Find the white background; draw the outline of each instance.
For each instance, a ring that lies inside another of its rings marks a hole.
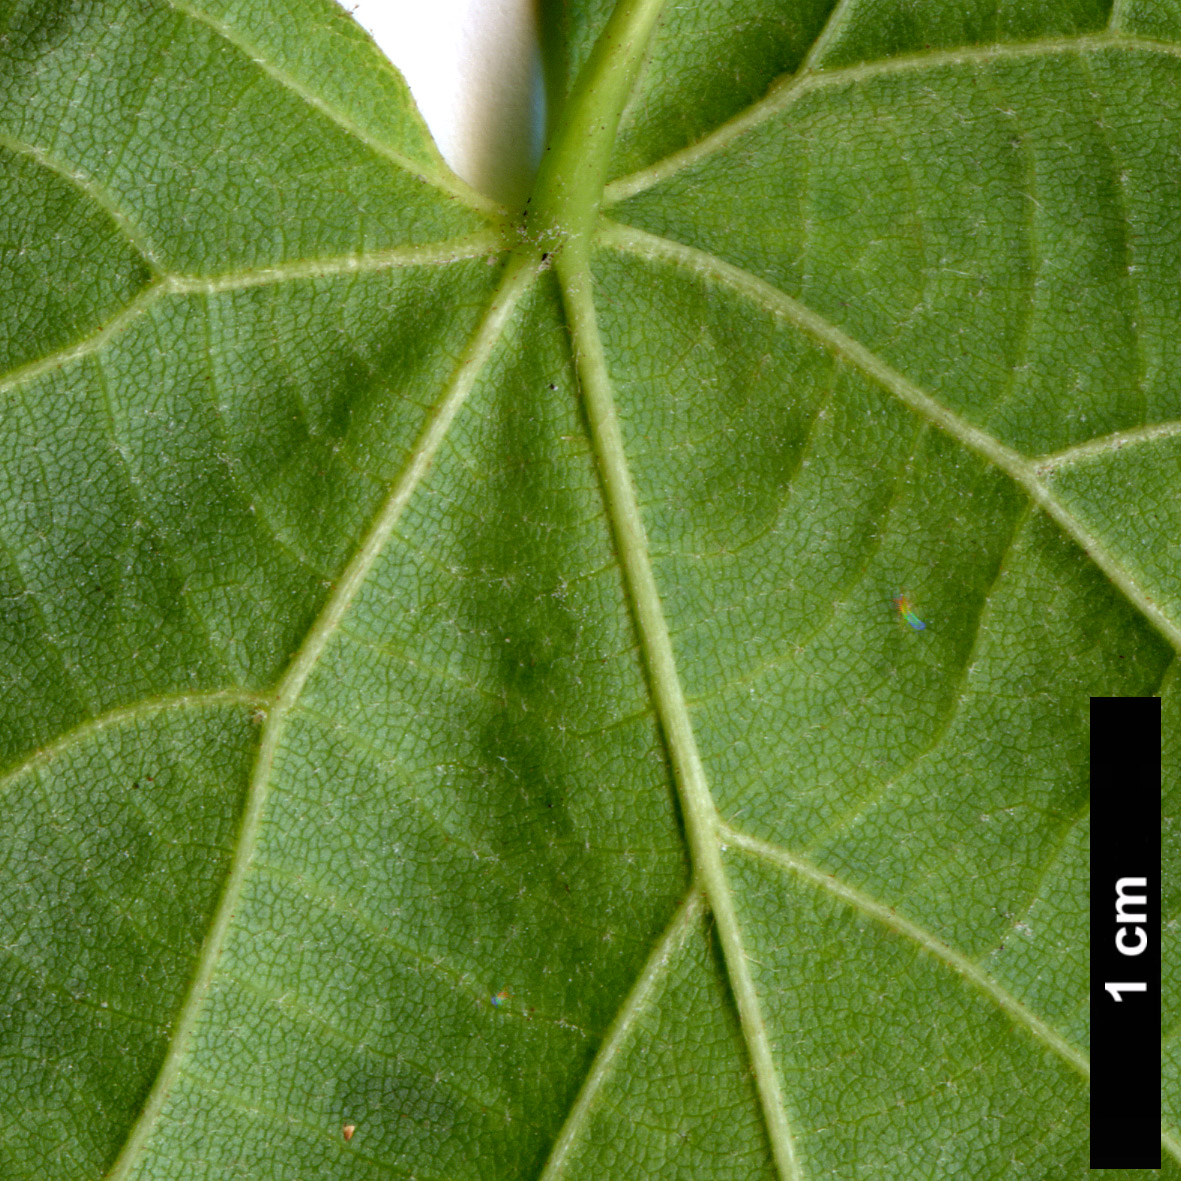
[[[508,204],[522,200],[540,150],[544,110],[535,0],[338,0],[371,35],[403,74],[439,148],[453,169],[473,186]]]

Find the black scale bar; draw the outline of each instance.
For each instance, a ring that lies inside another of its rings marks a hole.
[[[1090,1168],[1158,1169],[1161,1165],[1161,1009],[1160,909],[1161,887],[1161,707],[1157,698],[1090,698],[1091,877],[1090,1002],[1091,1060]]]

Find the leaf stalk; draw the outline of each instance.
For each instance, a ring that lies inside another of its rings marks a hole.
[[[522,219],[521,234],[525,249],[549,256],[571,241],[586,241],[594,224],[601,202],[618,125],[646,54],[652,32],[663,6],[663,0],[620,0],[576,80],[555,137],[544,153],[534,190]]]

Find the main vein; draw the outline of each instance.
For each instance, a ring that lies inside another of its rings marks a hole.
[[[721,858],[716,830],[719,822],[696,743],[649,554],[647,540],[626,457],[592,299],[589,260],[583,248],[561,254],[557,266],[573,340],[593,446],[600,471],[607,506],[648,671],[651,689],[670,755],[695,876],[713,914],[741,1024],[777,1169],[783,1181],[795,1181],[800,1175],[797,1155],[786,1117],[782,1093],[761,1008],[744,947],[735,906]]]
[[[593,303],[590,252],[619,119],[636,82],[663,0],[620,0],[572,89],[562,127],[548,151],[538,177],[530,229],[535,247],[556,255],[555,262],[606,508],[648,674],[649,685],[670,756],[696,886],[713,914],[755,1081],[776,1168],[782,1181],[799,1181],[799,1167],[765,1023],[749,966],[717,838],[718,819],[695,740],[648,551],[647,540],[626,456]],[[549,1179],[560,1168],[597,1084],[614,1053],[612,1038],[601,1048],[575,1110],[571,1112],[544,1174]]]
[[[406,464],[280,682],[262,732],[235,852],[218,907],[199,955],[197,967],[174,1026],[169,1045],[152,1091],[106,1181],[121,1181],[128,1177],[182,1068],[187,1046],[198,1020],[238,904],[255,849],[266,806],[273,766],[287,720],[317,663],[385,547],[404,508],[429,469],[454,418],[465,401],[512,311],[537,271],[523,256],[512,257],[484,318],[460,358],[441,400],[436,404]]]

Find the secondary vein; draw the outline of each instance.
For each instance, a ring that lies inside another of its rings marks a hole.
[[[0,147],[28,157],[47,170],[52,172],[70,183],[109,218],[152,275],[158,277],[167,269],[145,234],[105,188],[90,174],[57,158],[53,153],[37,145],[0,132]]]
[[[1085,1055],[1038,1017],[974,961],[953,949],[930,931],[825,871],[811,862],[780,847],[721,824],[721,831],[727,843],[784,871],[791,872],[819,887],[888,928],[913,941],[929,954],[940,960],[998,1005],[1014,1023],[1025,1028],[1031,1036],[1052,1051],[1086,1081],[1090,1078],[1089,1063]],[[1181,1145],[1162,1127],[1160,1144],[1181,1162]]]
[[[557,1181],[586,1123],[601,1088],[610,1074],[613,1063],[623,1046],[634,1023],[652,999],[657,985],[674,957],[681,949],[702,913],[701,898],[695,890],[688,894],[655,947],[624,1003],[618,1011],[594,1059],[577,1097],[552,1148],[538,1181]]]
[[[856,0],[838,0],[830,12],[820,32],[813,42],[807,53],[796,71],[797,77],[816,69],[816,62],[822,56],[829,46],[840,34],[844,27],[848,12]]]
[[[1039,475],[1050,474],[1054,469],[1119,451],[1125,448],[1181,435],[1181,420],[1170,420],[1119,431],[1066,448],[1061,451],[1040,456],[1033,460]]]
[[[988,996],[1017,1023],[1023,1026],[1084,1078],[1089,1080],[1089,1065],[1085,1056],[993,979],[975,962],[949,946],[931,932],[856,888],[827,873],[814,864],[777,846],[724,825],[722,829],[727,843],[784,870],[789,870],[884,925],[914,941],[927,952],[944,962]]]
[[[26,382],[100,349],[117,336],[169,290],[167,280],[158,280],[146,286],[106,323],[84,338],[44,356],[17,366],[0,375],[0,395]]]
[[[244,690],[227,689],[146,699],[127,705],[118,707],[80,723],[54,740],[23,756],[19,761],[0,771],[0,792],[4,791],[18,779],[103,731],[136,722],[170,710],[214,708],[220,706],[250,707],[265,710],[270,706],[270,697]]]

